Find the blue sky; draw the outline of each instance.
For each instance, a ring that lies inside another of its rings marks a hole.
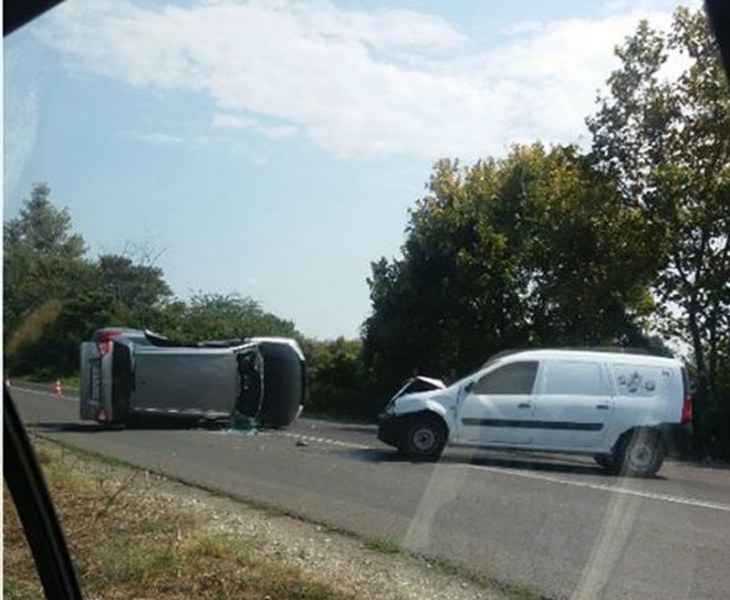
[[[4,47],[4,218],[12,218],[36,181],[48,182],[53,202],[70,210],[75,229],[85,237],[92,255],[145,248],[153,253],[175,292],[182,298],[199,291],[248,294],[261,302],[265,309],[292,320],[306,334],[318,337],[355,336],[370,307],[366,281],[372,260],[399,255],[409,208],[423,195],[432,163],[444,155],[470,162],[487,155],[501,155],[512,142],[587,142],[583,118],[591,112],[597,91],[615,63],[611,50],[645,16],[658,26],[666,26],[676,2],[480,1],[327,2],[196,0],[177,2],[71,1],[6,40]]]

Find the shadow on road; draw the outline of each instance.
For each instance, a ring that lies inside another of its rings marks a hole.
[[[569,474],[595,477],[608,481],[620,479],[620,477],[586,461],[567,456],[554,457],[550,455],[544,456],[533,454],[486,454],[482,452],[474,453],[463,451],[457,454],[444,453],[438,464],[469,464],[473,466],[504,469],[505,471],[516,470],[540,473]],[[359,449],[343,450],[342,455],[351,460],[362,462],[389,463],[402,463],[425,464],[413,461],[399,454],[394,450],[383,448],[375,449]],[[660,474],[650,479],[656,480],[665,480]]]
[[[65,432],[82,433],[92,433],[115,432],[126,430],[183,430],[200,429],[216,431],[228,428],[227,423],[212,423],[208,422],[202,423],[196,419],[176,419],[147,419],[138,422],[134,421],[129,422],[125,425],[105,425],[98,423],[66,422],[36,422],[26,424],[29,429],[35,428],[48,433],[61,433]]]
[[[366,425],[345,425],[336,427],[337,431],[351,432],[373,434],[377,431],[377,425]]]
[[[501,456],[491,455],[487,456],[477,455],[468,460],[471,465],[495,468],[502,468],[506,470],[518,470],[596,476],[606,478],[611,476],[606,470],[598,466],[565,458],[557,459],[547,459],[540,457],[527,456],[523,457]],[[458,463],[463,462],[456,457],[445,457],[442,462]]]
[[[121,428],[114,428],[95,423],[85,423],[41,422],[25,424],[29,431],[38,430],[47,433],[72,432],[85,433],[96,433],[116,431]]]
[[[362,449],[347,449],[338,451],[339,454],[346,458],[360,462],[391,463],[404,463],[413,462],[397,453],[395,450],[383,448],[374,449]]]

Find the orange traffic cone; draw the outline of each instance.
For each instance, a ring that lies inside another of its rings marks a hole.
[[[56,380],[53,386],[53,394],[60,396],[62,395],[62,391],[60,379],[56,379]]]

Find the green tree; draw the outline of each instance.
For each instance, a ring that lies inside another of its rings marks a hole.
[[[130,257],[120,255],[108,254],[100,256],[95,264],[93,286],[95,291],[106,296],[110,312],[114,321],[132,326],[154,329],[160,329],[170,324],[170,318],[177,309],[172,298],[172,292],[164,278],[163,270],[153,265],[136,264]]]
[[[136,264],[128,257],[106,254],[93,263],[85,257],[86,249],[82,237],[74,232],[68,210],[55,207],[49,199],[50,190],[46,184],[36,184],[17,217],[4,224],[4,315],[6,359],[10,368],[19,374],[42,370],[48,373],[68,374],[77,367],[79,342],[96,328],[114,323],[152,328],[176,323],[184,313],[171,299],[171,292],[160,269],[151,265]]]
[[[169,333],[174,336],[186,339],[221,339],[251,336],[282,336],[293,337],[298,335],[293,323],[264,311],[258,302],[248,297],[242,297],[236,294],[220,294],[203,293],[193,296],[183,309],[177,329]]]
[[[323,341],[310,339],[299,340],[306,358],[309,382],[309,389],[307,410],[315,412],[346,415],[373,416],[373,408],[369,399],[361,353],[363,344],[358,340],[347,340],[341,337],[334,340]]]
[[[620,183],[623,202],[652,225],[657,254],[661,255],[663,265],[654,284],[659,304],[658,318],[667,333],[678,336],[691,345],[697,375],[696,422],[700,436],[704,436],[715,404],[728,401],[729,390],[721,391],[720,372],[730,367],[720,349],[727,346],[730,333],[730,95],[727,81],[703,10],[677,9],[670,32],[655,31],[645,20],[616,52],[622,64],[608,79],[608,94],[600,99],[598,112],[588,120],[595,154],[605,172],[615,175]]]
[[[79,369],[79,343],[90,336],[93,331],[110,323],[112,319],[107,296],[96,292],[83,292],[64,303],[57,318],[45,327],[37,340],[20,347],[13,360],[13,368],[19,373],[34,373],[38,376],[56,377],[77,374]]]
[[[463,169],[457,162],[439,160],[429,183],[429,193],[411,213],[401,259],[375,261],[369,281],[373,312],[364,325],[364,357],[379,387],[389,388],[416,370],[449,379],[474,369],[492,353],[508,348],[544,345],[644,344],[640,321],[651,307],[648,285],[656,269],[653,250],[639,215],[623,206],[613,178],[594,171],[588,158],[572,147],[545,148],[538,144],[514,148],[504,160],[483,160]]]
[[[71,232],[71,219],[67,210],[55,208],[49,200],[50,188],[44,184],[36,184],[32,190],[30,199],[26,199],[18,216],[4,224],[4,256],[3,260],[4,276],[4,326],[6,336],[15,330],[27,314],[50,300],[62,301],[72,296],[78,286],[86,282],[90,272],[90,266],[84,258],[85,246],[83,238]]]

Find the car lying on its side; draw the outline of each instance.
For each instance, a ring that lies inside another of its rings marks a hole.
[[[283,427],[292,423],[301,412],[306,390],[306,367],[304,357],[297,343],[293,339],[260,337],[182,344],[145,330],[122,328],[105,328],[96,331],[80,348],[80,418],[107,424],[126,424],[131,418],[158,417],[181,417],[217,421],[229,421],[234,414],[260,426]]]
[[[692,409],[688,375],[682,363],[674,359],[638,354],[567,350],[531,350],[503,354],[491,360],[475,373],[447,387],[441,381],[421,378],[422,391],[412,391],[413,379],[391,399],[380,419],[378,438],[415,460],[437,460],[446,443],[470,446],[593,455],[601,466],[640,476],[651,476],[658,471],[667,452],[686,445],[690,433]]]

